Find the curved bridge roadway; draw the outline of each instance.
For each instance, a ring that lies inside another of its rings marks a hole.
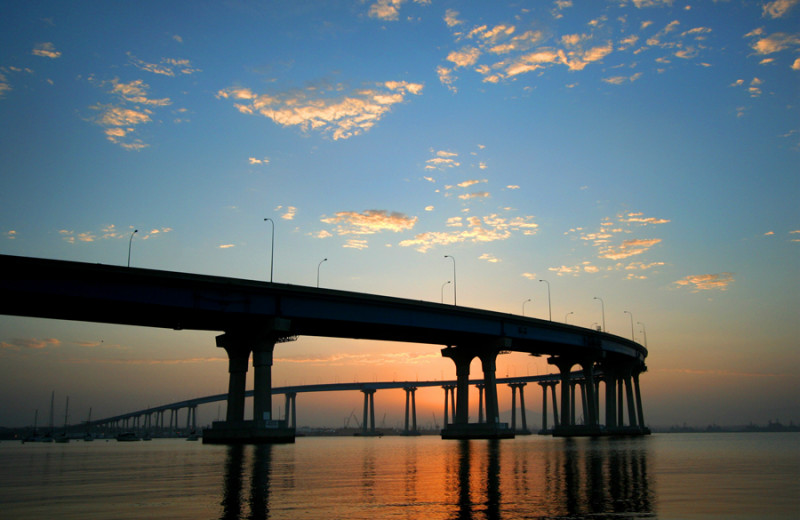
[[[444,346],[441,354],[455,361],[457,379],[455,420],[444,428],[443,437],[508,437],[498,418],[495,367],[495,358],[502,350],[549,356],[549,362],[559,368],[561,375],[561,424],[556,427],[556,434],[646,433],[637,376],[644,371],[647,351],[642,345],[618,336],[580,327],[491,311],[359,293],[213,276],[73,262],[0,255],[0,314],[176,329],[222,331],[216,343],[228,352],[230,373],[227,418],[204,433],[204,442],[280,442],[293,440],[295,431],[273,426],[270,394],[272,355],[275,345],[302,335],[420,343]],[[588,422],[581,428],[569,423],[571,401],[569,375],[574,365],[580,365],[588,380],[594,381],[594,367],[602,367],[606,390],[606,425],[600,426],[597,384],[587,384]],[[467,424],[469,365],[476,356],[481,360],[486,388],[486,425]],[[245,378],[251,353],[254,375],[253,421],[244,421]],[[629,425],[623,424],[623,384],[627,395]]]

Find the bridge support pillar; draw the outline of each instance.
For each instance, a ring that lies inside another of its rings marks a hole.
[[[374,395],[377,391],[374,389],[364,389],[360,391],[364,394],[364,409],[363,411],[362,436],[376,436],[377,434],[375,426]]]
[[[578,358],[566,356],[548,358],[548,363],[557,366],[560,372],[561,396],[561,422],[554,425],[553,436],[597,436],[605,434],[596,421],[596,388],[594,380],[594,359]],[[583,370],[584,380],[581,384],[581,392],[584,424],[578,425],[575,421],[575,386],[578,382],[572,380],[571,368],[576,364],[580,364]]]
[[[443,357],[450,357],[456,365],[457,381],[456,411],[454,420],[452,424],[446,424],[441,433],[442,439],[497,438],[514,438],[514,431],[508,428],[508,424],[499,422],[499,417],[496,380],[496,368],[495,361],[502,345],[479,346],[475,345],[455,346],[450,346],[442,350]],[[469,371],[471,362],[476,356],[480,359],[484,375],[483,383],[486,401],[486,423],[469,423]]]
[[[285,394],[285,404],[287,427],[296,429],[296,392],[289,392]]]
[[[512,404],[511,408],[512,414],[511,429],[516,434],[527,435],[531,433],[527,428],[526,416],[524,398],[524,388],[527,383],[522,382],[520,383],[511,383],[508,385],[512,391]],[[520,407],[521,429],[517,429],[516,416],[516,396],[517,390],[519,393]]]
[[[406,395],[405,408],[405,424],[404,435],[419,435],[417,428],[416,416],[415,393],[418,387],[406,386],[404,389]],[[411,427],[410,429],[409,412],[411,413]],[[408,406],[410,401],[410,407]]]
[[[480,383],[479,382],[476,386],[479,392],[478,423],[485,423],[484,410],[484,395],[485,385]]]
[[[239,329],[228,331],[216,338],[217,346],[225,349],[229,357],[229,380],[228,407],[225,421],[214,422],[211,429],[204,430],[202,442],[219,444],[242,443],[269,443],[294,442],[295,429],[287,426],[287,421],[275,420],[272,413],[272,378],[271,373],[274,347],[276,343],[289,339],[290,321],[282,318],[273,318],[272,323],[263,329]],[[253,401],[253,419],[249,421],[244,420],[245,386],[248,358],[253,353],[254,380]]]

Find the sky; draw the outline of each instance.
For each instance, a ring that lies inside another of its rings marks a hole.
[[[500,311],[606,330],[648,345],[647,372],[641,379],[646,422],[653,426],[800,422],[800,1],[565,0],[532,2],[465,2],[430,0],[311,0],[175,2],[2,2],[0,14],[0,253],[145,268],[332,288]],[[70,422],[102,417],[227,391],[227,359],[210,332],[175,331],[2,316],[0,320],[0,426],[22,426],[47,417],[53,391],[59,423],[68,395]],[[454,379],[454,364],[440,355],[439,346],[304,337],[276,347],[273,380],[275,386],[338,382]],[[339,426],[363,405],[361,393],[298,397],[298,425]],[[497,358],[500,377],[552,373],[545,359],[510,353]],[[396,390],[375,395],[377,421],[393,427],[402,421],[404,392]],[[442,422],[443,391],[435,387],[416,394],[420,424]],[[541,390],[528,386],[525,397],[531,423],[540,422]],[[197,414],[201,424],[217,418],[221,407],[209,404]],[[510,409],[510,389],[500,388],[501,411]],[[470,375],[482,377],[477,361]],[[475,393],[470,414],[477,417]]]

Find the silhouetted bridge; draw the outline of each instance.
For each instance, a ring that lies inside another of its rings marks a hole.
[[[292,442],[295,428],[272,418],[272,357],[275,346],[303,335],[444,345],[442,355],[454,360],[457,377],[452,395],[455,406],[453,421],[444,425],[442,438],[490,438],[513,437],[513,430],[499,420],[495,361],[499,352],[510,351],[549,356],[548,362],[559,368],[560,420],[552,433],[559,435],[648,434],[644,424],[638,375],[645,370],[646,348],[636,342],[604,332],[539,319],[463,307],[343,291],[194,274],[0,255],[1,314],[189,330],[223,331],[216,339],[217,346],[225,349],[229,358],[229,381],[226,420],[216,422],[204,434],[204,442]],[[486,422],[469,423],[468,400],[470,362],[477,357],[482,363]],[[586,381],[585,425],[574,425],[574,395],[570,370],[579,364]],[[244,421],[245,383],[251,353],[254,372],[253,420]],[[600,424],[599,383],[605,383],[605,424]],[[629,425],[622,420],[625,404],[628,410]]]

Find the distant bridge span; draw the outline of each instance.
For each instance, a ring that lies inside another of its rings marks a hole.
[[[605,374],[621,384],[607,384],[606,400],[616,403],[616,386],[622,396],[622,382],[626,383],[631,411],[633,386],[639,395],[638,374],[645,370],[646,348],[636,342],[604,332],[538,319],[491,311],[368,294],[212,276],[74,262],[0,255],[0,314],[188,330],[223,331],[216,343],[228,352],[230,377],[227,421],[219,426],[219,438],[225,441],[288,438],[265,430],[261,422],[271,420],[271,377],[272,355],[275,344],[303,335],[420,343],[446,346],[441,352],[456,364],[458,386],[457,413],[453,423],[455,436],[486,436],[482,433],[469,433],[467,421],[469,365],[476,356],[481,359],[487,390],[486,409],[490,424],[498,423],[495,358],[503,350],[550,356],[549,361],[562,371],[562,424],[564,432],[576,430],[563,419],[570,407],[569,382],[570,369],[578,363],[591,380],[595,364],[602,364]],[[244,424],[244,382],[251,352],[255,375],[254,420]],[[615,411],[607,406],[606,428],[622,426]],[[644,428],[640,398],[638,418],[631,426]],[[590,427],[599,427],[598,410],[589,418]],[[596,385],[589,385],[590,402],[596,402]]]

